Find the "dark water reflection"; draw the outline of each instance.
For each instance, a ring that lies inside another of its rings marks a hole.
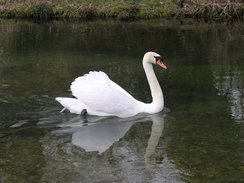
[[[243,128],[244,122],[244,77],[244,57],[243,24],[239,23],[231,24],[213,24],[159,20],[147,22],[129,22],[125,23],[105,21],[91,22],[64,22],[60,21],[46,22],[35,22],[11,20],[0,20],[0,27],[0,182],[186,182],[243,182],[244,160]],[[128,119],[87,117],[86,119],[70,114],[60,114],[61,107],[52,99],[58,96],[70,96],[68,89],[71,82],[74,78],[91,70],[101,70],[107,73],[111,79],[118,83],[138,99],[146,102],[150,102],[150,94],[147,82],[141,66],[141,59],[144,53],[149,50],[153,50],[163,55],[169,69],[165,71],[155,68],[160,83],[164,91],[166,107],[170,109],[156,115],[147,116],[139,115]]]

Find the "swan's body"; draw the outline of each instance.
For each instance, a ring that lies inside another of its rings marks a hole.
[[[108,116],[129,117],[133,116],[139,113],[148,113],[152,114],[161,111],[164,107],[164,100],[162,91],[154,72],[152,65],[154,63],[166,68],[166,67],[162,62],[162,57],[154,52],[147,52],[144,56],[143,61],[143,65],[147,78],[151,91],[153,101],[149,104],[138,101],[127,92],[118,85],[111,80],[109,78],[104,72],[88,72],[90,73],[77,78],[72,82],[71,87],[72,95],[77,98],[69,98],[57,97],[56,100],[72,113],[80,114],[85,109],[88,115],[104,116]]]

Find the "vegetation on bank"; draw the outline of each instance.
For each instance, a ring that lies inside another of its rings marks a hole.
[[[0,0],[0,17],[38,18],[78,18],[82,19],[105,18],[113,18],[122,20],[139,19],[147,19],[164,17],[168,16],[185,17],[221,18],[236,19],[243,20],[244,16],[244,3],[240,0],[23,0]]]

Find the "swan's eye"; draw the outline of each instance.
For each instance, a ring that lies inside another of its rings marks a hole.
[[[162,56],[154,56],[155,60],[155,63],[158,63],[156,62],[160,60],[163,61],[163,60]]]

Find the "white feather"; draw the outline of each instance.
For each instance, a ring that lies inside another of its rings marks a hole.
[[[82,110],[86,108],[86,106],[80,103],[81,102],[77,99],[72,98],[60,97],[56,97],[58,98],[54,98],[62,105],[63,105],[64,108],[68,110],[72,113],[80,114]],[[62,112],[65,110],[60,111]]]
[[[87,106],[87,110],[88,114],[93,115],[113,116],[114,115],[121,117],[126,117],[134,115],[136,110],[137,105],[137,101],[128,93],[115,83],[111,81],[107,75],[103,72],[95,72],[93,71],[83,76],[76,78],[74,82],[72,82],[71,87],[72,94],[84,105]]]
[[[163,94],[159,84],[153,70],[152,65],[155,59],[154,56],[160,56],[153,52],[149,52],[144,55],[143,61],[143,65],[148,81],[151,91],[153,102],[149,104],[146,104],[137,100],[122,88],[110,79],[104,72],[100,71],[99,72],[93,71],[86,74],[75,79],[72,83],[70,87],[72,94],[77,99],[69,98],[64,98],[60,97],[56,98],[57,101],[72,113],[80,114],[83,109],[87,110],[88,115],[106,116],[130,117],[142,112],[151,113],[156,113],[162,110],[164,106]]]

